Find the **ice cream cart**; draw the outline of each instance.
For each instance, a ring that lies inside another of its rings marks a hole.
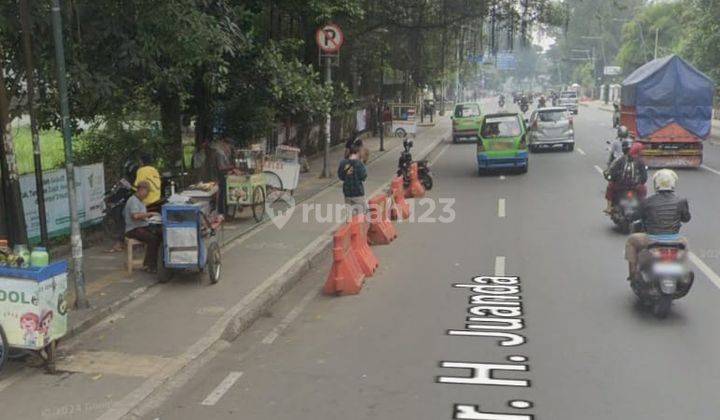
[[[53,373],[55,369],[55,350],[57,341],[67,333],[67,314],[68,310],[67,295],[67,261],[59,261],[42,267],[19,268],[0,266],[0,370],[6,361],[10,349],[24,350],[37,352],[46,362],[47,369]]]
[[[235,160],[236,172],[226,175],[226,203],[228,207],[228,215],[233,218],[239,208],[251,207],[254,219],[259,223],[263,220],[265,212],[266,188],[266,177],[263,171],[263,161],[264,151],[260,150],[256,150],[242,149],[237,151]]]
[[[201,272],[207,272],[210,282],[214,284],[220,280],[221,270],[221,258],[220,247],[216,232],[222,221],[221,218],[211,221],[203,211],[203,206],[199,203],[192,204],[164,204],[161,211],[163,240],[161,257],[158,261],[157,277],[160,282],[168,282],[175,271],[187,270]]]
[[[409,134],[414,136],[417,132],[416,107],[415,105],[405,104],[392,104],[392,132],[398,137],[404,138]]]

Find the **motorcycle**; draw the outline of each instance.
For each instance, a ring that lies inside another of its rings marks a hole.
[[[410,150],[413,146],[412,140],[406,140],[403,141],[403,150],[401,153],[398,164],[397,176],[402,176],[404,186],[407,188],[410,184],[410,168],[413,163],[417,163],[418,169],[418,177],[421,183],[426,190],[431,190],[433,186],[433,180],[431,171],[428,164],[427,160],[418,161],[414,162]]]
[[[498,101],[498,104],[499,108],[504,108],[505,104],[505,102],[504,98],[500,98]]]
[[[614,224],[624,233],[629,233],[633,224],[637,219],[637,215],[640,203],[639,198],[634,190],[622,190],[617,193],[613,199],[613,201],[609,215]],[[605,175],[606,180],[610,181],[609,175]]]
[[[121,234],[124,226],[123,213],[124,208],[127,201],[133,193],[132,184],[125,178],[121,178],[104,194],[104,201],[105,207],[103,211],[103,228],[108,235],[114,237]]]
[[[649,245],[647,249],[642,251],[640,257],[639,273],[631,281],[631,288],[643,306],[651,309],[656,317],[662,319],[667,317],[673,300],[680,299],[688,294],[694,282],[694,273],[689,267],[687,261],[687,251],[684,244],[671,236],[670,238],[658,238]]]
[[[529,109],[529,106],[527,102],[523,100],[520,105],[520,109],[522,113],[526,113]]]

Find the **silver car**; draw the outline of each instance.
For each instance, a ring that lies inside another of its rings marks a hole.
[[[535,110],[528,121],[529,150],[533,152],[541,148],[549,148],[560,147],[564,150],[573,151],[575,142],[572,115],[563,107],[548,107]]]
[[[579,110],[578,103],[578,93],[574,91],[566,91],[560,93],[559,100],[557,105],[563,107],[577,116]]]

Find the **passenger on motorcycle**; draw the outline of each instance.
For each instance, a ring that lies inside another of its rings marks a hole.
[[[678,177],[674,171],[667,169],[662,169],[653,176],[653,186],[656,193],[641,202],[638,212],[639,219],[643,222],[646,233],[635,233],[629,236],[626,244],[625,257],[628,262],[629,275],[628,280],[632,279],[637,273],[640,253],[654,242],[653,236],[660,235],[678,235],[682,224],[690,221],[691,217],[687,200],[676,196],[674,192]],[[672,240],[682,243],[687,250],[688,243],[686,238],[678,236]]]
[[[638,198],[642,199],[646,196],[647,192],[645,185],[647,178],[647,168],[639,155],[643,148],[642,144],[633,142],[627,139],[622,143],[623,156],[615,161],[606,172],[606,178],[609,182],[606,191],[607,208],[603,212],[610,213],[613,205],[619,193],[629,191],[633,191],[637,194]]]
[[[624,126],[620,126],[617,130],[617,138],[612,142],[611,147],[610,154],[608,162],[608,169],[612,164],[612,163],[621,157],[625,154],[623,150],[623,142],[629,138],[629,130]]]

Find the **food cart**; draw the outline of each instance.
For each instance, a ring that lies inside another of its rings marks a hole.
[[[164,204],[161,211],[163,240],[161,257],[158,261],[157,275],[160,282],[168,282],[175,271],[196,271],[200,273],[206,272],[211,283],[215,284],[220,280],[221,270],[221,258],[220,247],[217,235],[217,230],[222,222],[220,218],[211,221],[203,211],[203,203],[190,203],[186,204]]]
[[[37,352],[39,356],[45,360],[47,369],[53,373],[55,369],[56,342],[67,334],[67,261],[60,261],[41,267],[16,268],[0,266],[0,370],[6,360],[11,349]]]
[[[265,212],[266,184],[266,177],[263,172],[264,156],[264,150],[241,149],[236,152],[236,157],[235,161],[236,171],[226,176],[226,203],[228,207],[227,213],[230,217],[234,217],[238,208],[251,207],[254,219],[259,223],[263,220]]]
[[[409,134],[415,135],[417,131],[417,123],[416,114],[417,108],[415,105],[407,104],[391,104],[392,112],[392,132],[398,137],[405,137]]]
[[[285,145],[281,145],[276,148],[274,157],[265,160],[263,170],[268,188],[288,191],[292,194],[297,187],[300,175],[300,171],[301,167],[299,158],[300,150],[301,149]]]

